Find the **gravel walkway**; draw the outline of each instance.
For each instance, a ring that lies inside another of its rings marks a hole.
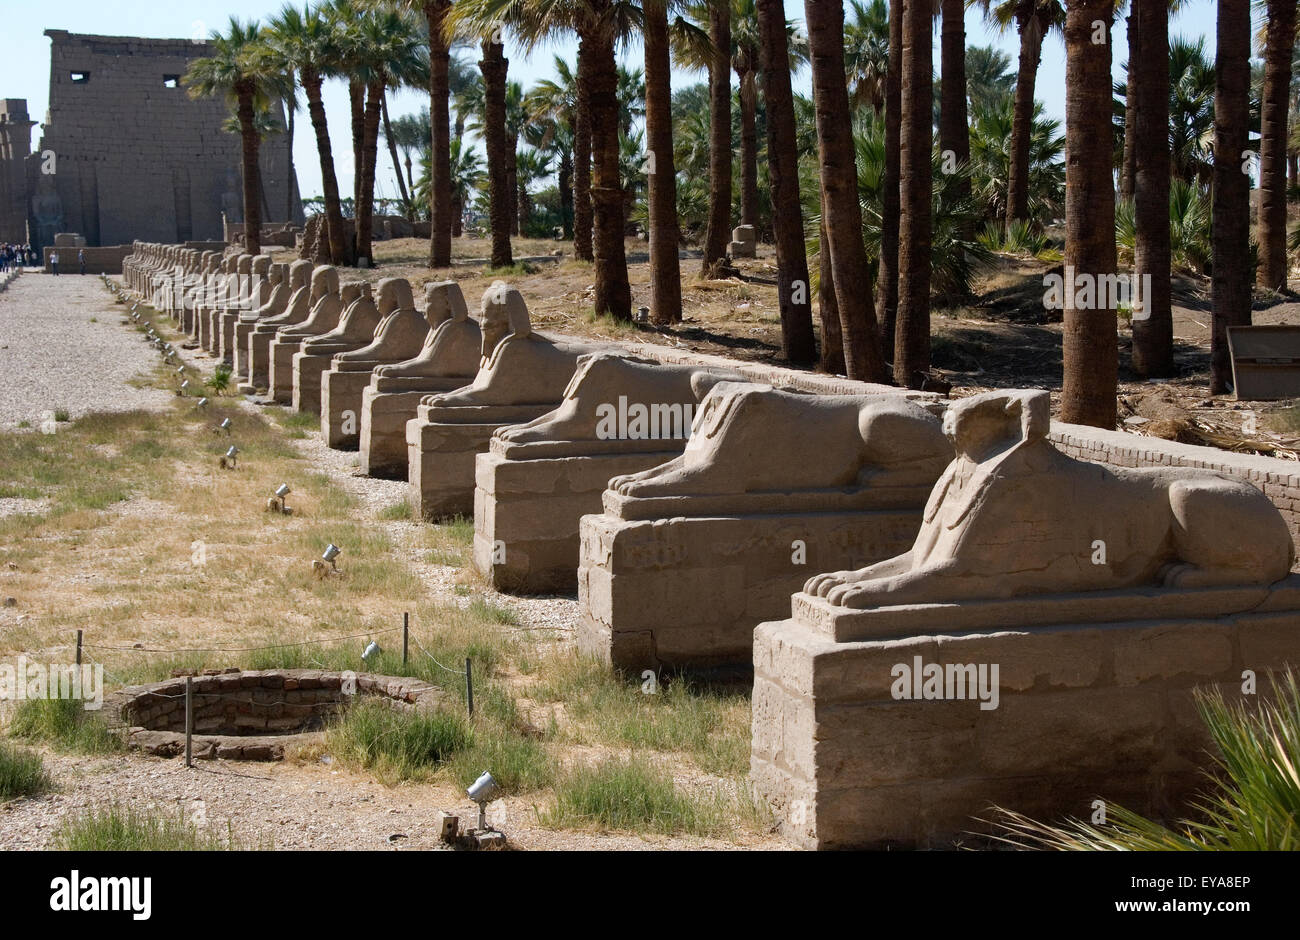
[[[72,419],[93,411],[120,411],[164,408],[169,396],[158,389],[136,389],[127,383],[132,377],[150,371],[157,362],[157,354],[132,331],[119,324],[123,308],[116,306],[98,276],[52,275],[26,272],[0,294],[0,429],[9,430],[26,421],[34,430],[63,408]]]

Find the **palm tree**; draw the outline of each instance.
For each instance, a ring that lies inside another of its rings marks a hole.
[[[1130,80],[1139,76],[1137,93],[1129,96],[1134,105],[1134,149],[1135,275],[1137,285],[1151,284],[1142,297],[1144,317],[1132,319],[1134,370],[1143,377],[1165,377],[1173,374],[1173,328],[1171,302],[1169,71],[1162,55],[1168,48],[1167,0],[1133,0],[1128,27],[1139,37],[1136,47],[1130,42]]]
[[[348,85],[353,162],[353,211],[358,220],[357,210],[360,204],[364,157],[365,99],[366,95],[365,80],[359,75],[363,68],[355,25],[363,15],[355,0],[327,0],[322,7],[334,30],[335,38],[333,49],[335,74],[345,79]],[[352,251],[355,251],[356,239],[354,234]]]
[[[648,165],[648,212],[651,296],[650,307],[652,321],[659,326],[681,321],[681,294],[676,175],[673,147],[671,71],[669,44],[668,0],[643,0],[644,24],[646,111],[646,132],[651,161]]]
[[[301,11],[287,4],[271,22],[267,40],[281,50],[281,54],[295,67],[307,101],[309,114],[316,140],[321,170],[325,221],[331,263],[338,265],[351,264],[351,246],[346,238],[340,196],[322,94],[323,82],[332,73],[337,55],[337,36],[333,22],[325,16],[320,7],[306,7]]]
[[[891,11],[888,0],[850,0],[846,14],[845,40],[846,68],[849,77],[851,101],[855,109],[869,105],[877,115],[885,110],[891,49],[889,31]]]
[[[487,178],[482,159],[474,149],[466,145],[464,140],[452,137],[450,158],[453,217],[453,238],[462,235],[463,213],[473,194],[483,189]],[[421,158],[421,177],[412,189],[416,199],[428,201],[431,182],[430,154],[426,148]]]
[[[1000,101],[1014,92],[1015,75],[1010,70],[1010,57],[991,46],[971,46],[966,49],[965,61],[968,95],[972,112],[986,111],[993,102]]]
[[[968,164],[970,156],[969,122],[967,104],[965,9],[965,0],[942,0],[941,69],[941,91],[939,133],[939,145],[946,157],[950,153],[952,162],[959,166]],[[963,175],[958,177],[959,187],[969,179]]]
[[[213,55],[193,60],[183,79],[193,97],[223,96],[233,103],[239,123],[242,146],[242,184],[245,249],[250,254],[260,254],[261,194],[259,158],[260,136],[256,121],[257,113],[266,109],[271,95],[267,92],[276,79],[274,58],[262,39],[261,30],[256,21],[245,23],[231,16],[226,34],[213,32],[210,39]]]
[[[725,260],[731,228],[732,175],[730,63],[731,35],[731,17],[730,0],[707,4],[708,28],[711,53],[708,69],[710,96],[710,186],[708,224],[703,249],[701,276],[712,276],[719,263]]]
[[[812,322],[809,278],[799,194],[798,147],[795,137],[795,118],[790,78],[792,63],[788,48],[787,25],[782,0],[756,0],[755,9],[759,63],[763,74],[767,122],[767,148],[772,199],[773,228],[777,258],[778,301],[782,325],[782,355],[791,363],[802,365],[815,363],[817,354]]]
[[[278,19],[285,13],[283,9],[280,14],[272,17],[267,27],[263,29],[263,40],[268,48],[269,64],[280,80],[275,83],[279,98],[284,107],[286,119],[285,129],[287,140],[287,148],[290,185],[286,189],[285,221],[294,221],[294,200],[296,193],[296,172],[293,155],[296,115],[299,109],[299,100],[297,92],[297,69],[287,50],[276,41],[275,27]],[[291,15],[298,16],[298,11],[293,7],[286,7]]]
[[[844,65],[844,11],[841,4],[806,0],[805,5],[820,158],[820,180],[826,239],[833,275],[835,295],[842,327],[847,377],[879,382],[887,381],[874,312],[864,285],[869,284],[856,183],[855,154],[851,128],[851,116]]]
[[[537,129],[539,136],[529,141],[535,146],[553,155],[558,162],[558,187],[563,230],[566,238],[573,238],[574,190],[574,131],[578,98],[576,74],[565,59],[557,55],[554,61],[556,78],[539,80],[529,91],[524,103],[529,125]]]
[[[933,70],[932,16],[926,5],[911,2],[904,6],[901,108],[900,165],[899,290],[893,361],[894,383],[905,387],[919,388],[930,368],[930,315],[931,241]]]
[[[1068,0],[1065,26],[1067,153],[1065,271],[1093,279],[1097,286],[1090,310],[1078,307],[1074,289],[1067,290],[1064,306],[1063,358],[1064,362],[1061,413],[1062,421],[1111,429],[1115,427],[1118,362],[1117,345],[1117,320],[1113,298],[1102,298],[1101,285],[1116,271],[1115,212],[1111,118],[1108,108],[1097,107],[1097,102],[1111,100],[1110,26],[1114,11],[1114,0]]]
[[[1258,232],[1259,254],[1258,282],[1262,287],[1284,291],[1287,286],[1287,159],[1288,113],[1290,105],[1292,60],[1295,49],[1297,6],[1296,0],[1265,0],[1267,16],[1262,102],[1260,156],[1260,199]]]
[[[491,235],[491,267],[498,268],[512,266],[510,199],[510,178],[507,161],[511,160],[506,123],[507,74],[508,61],[504,55],[504,43],[493,41],[490,35],[482,40],[482,58],[479,64],[483,76],[484,96],[483,134],[487,156],[489,183],[489,212]]]
[[[386,128],[386,135],[391,143],[401,154],[405,169],[407,185],[412,195],[412,199],[416,198],[416,187],[412,172],[412,153],[422,154],[430,149],[431,131],[430,114],[428,108],[422,108],[418,114],[402,115],[392,121]],[[429,200],[421,199],[423,203]]]
[[[1231,367],[1226,328],[1251,323],[1251,293],[1249,259],[1250,180],[1242,166],[1249,153],[1247,147],[1250,110],[1250,0],[1218,0],[1216,29],[1213,168],[1211,394],[1222,394],[1231,388]]]
[[[1010,145],[1014,116],[1014,94],[1008,91],[1000,102],[992,102],[975,110],[971,128],[973,185],[977,204],[983,207],[985,219],[1005,230],[1006,202],[1006,182],[1011,161]],[[1030,223],[1041,227],[1060,215],[1064,205],[1065,167],[1061,158],[1066,148],[1060,122],[1045,118],[1043,106],[1036,103],[1031,131],[1031,144],[1028,180],[1028,211]]]
[[[1170,91],[1170,126],[1172,173],[1186,182],[1199,181],[1208,185],[1213,175],[1213,152],[1216,75],[1214,63],[1208,58],[1203,37],[1191,42],[1180,37],[1170,40],[1168,51]]]
[[[421,76],[427,64],[427,50],[421,30],[409,14],[399,9],[379,8],[360,14],[353,24],[353,52],[357,77],[364,82],[365,96],[359,195],[356,211],[356,254],[359,258],[372,258],[373,210],[379,131],[384,96],[390,84],[406,82]]]
[[[446,32],[446,18],[452,0],[422,0],[421,7],[425,17],[428,38],[429,68],[431,171],[429,192],[431,228],[429,267],[437,268],[450,266],[451,261],[451,236],[461,223],[453,205],[449,127],[449,112],[451,57]]]
[[[1004,32],[1015,25],[1020,37],[1019,65],[1015,87],[1015,118],[1013,128],[1011,174],[1008,179],[1007,222],[1027,218],[1029,143],[1034,106],[1036,77],[1041,58],[1042,42],[1048,32],[1061,29],[1066,14],[1059,0],[977,0],[986,11],[986,18]]]
[[[877,270],[878,283],[874,308],[882,339],[882,353],[887,361],[894,362],[899,289],[900,161],[904,0],[890,0],[885,27],[887,31],[884,103],[886,143],[885,162],[882,183],[882,245]]]
[[[549,176],[553,171],[549,158],[537,149],[529,148],[516,153],[517,217],[518,230],[521,234],[525,233],[532,217],[532,199],[529,187],[536,182]]]

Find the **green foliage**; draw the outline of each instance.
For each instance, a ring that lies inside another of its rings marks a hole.
[[[990,221],[1001,221],[1006,217],[1007,181],[1010,174],[1014,103],[1014,94],[1008,93],[973,111],[970,131],[972,188],[976,206],[980,207],[984,218]],[[1064,213],[1065,167],[1063,161],[1065,142],[1060,122],[1043,117],[1043,107],[1036,103],[1031,127],[1028,187],[1030,220],[1041,227]]]
[[[382,702],[361,702],[349,708],[327,730],[327,743],[332,753],[340,758],[375,772],[383,779],[398,780],[425,779],[437,766],[473,743],[474,733],[463,717],[446,712],[423,713],[400,711]]]
[[[233,371],[232,367],[224,363],[216,365],[213,377],[206,382],[207,387],[219,395],[223,394],[230,388]]]
[[[229,825],[224,839],[215,832],[203,831],[188,823],[179,811],[175,816],[143,811],[127,805],[111,804],[88,810],[65,821],[54,837],[54,844],[58,849],[81,852],[125,851],[153,852],[238,850],[247,847],[240,844]]]
[[[16,708],[10,723],[9,734],[14,737],[48,743],[61,750],[87,754],[98,754],[116,752],[123,749],[122,742],[94,712],[87,711],[80,700],[55,698],[51,699],[24,699]]]
[[[1209,192],[1196,183],[1189,183],[1175,177],[1171,180],[1170,201],[1170,227],[1171,261],[1176,269],[1204,274],[1208,273],[1212,256],[1211,245],[1211,202]],[[1136,221],[1134,203],[1122,200],[1116,203],[1116,240],[1122,263],[1131,264],[1136,246]]]
[[[22,797],[39,795],[51,787],[52,782],[44,767],[42,759],[39,754],[27,749],[14,747],[0,740],[0,803]]]

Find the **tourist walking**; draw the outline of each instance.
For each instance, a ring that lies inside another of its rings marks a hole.
[[[86,262],[84,249],[80,249],[78,253],[78,259],[80,271],[78,272],[82,275],[86,275]]]
[[[50,258],[51,270],[53,275],[57,276],[58,274],[59,257],[57,251],[51,253]]]

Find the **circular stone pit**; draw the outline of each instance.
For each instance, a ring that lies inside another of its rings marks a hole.
[[[194,759],[283,760],[286,742],[313,743],[321,740],[327,718],[362,700],[380,701],[398,710],[435,710],[445,698],[445,691],[415,678],[313,670],[208,671],[193,675],[194,721],[192,749]],[[104,712],[110,726],[124,730],[128,747],[167,758],[185,754],[185,675],[180,675],[164,681],[125,688],[105,697]]]

